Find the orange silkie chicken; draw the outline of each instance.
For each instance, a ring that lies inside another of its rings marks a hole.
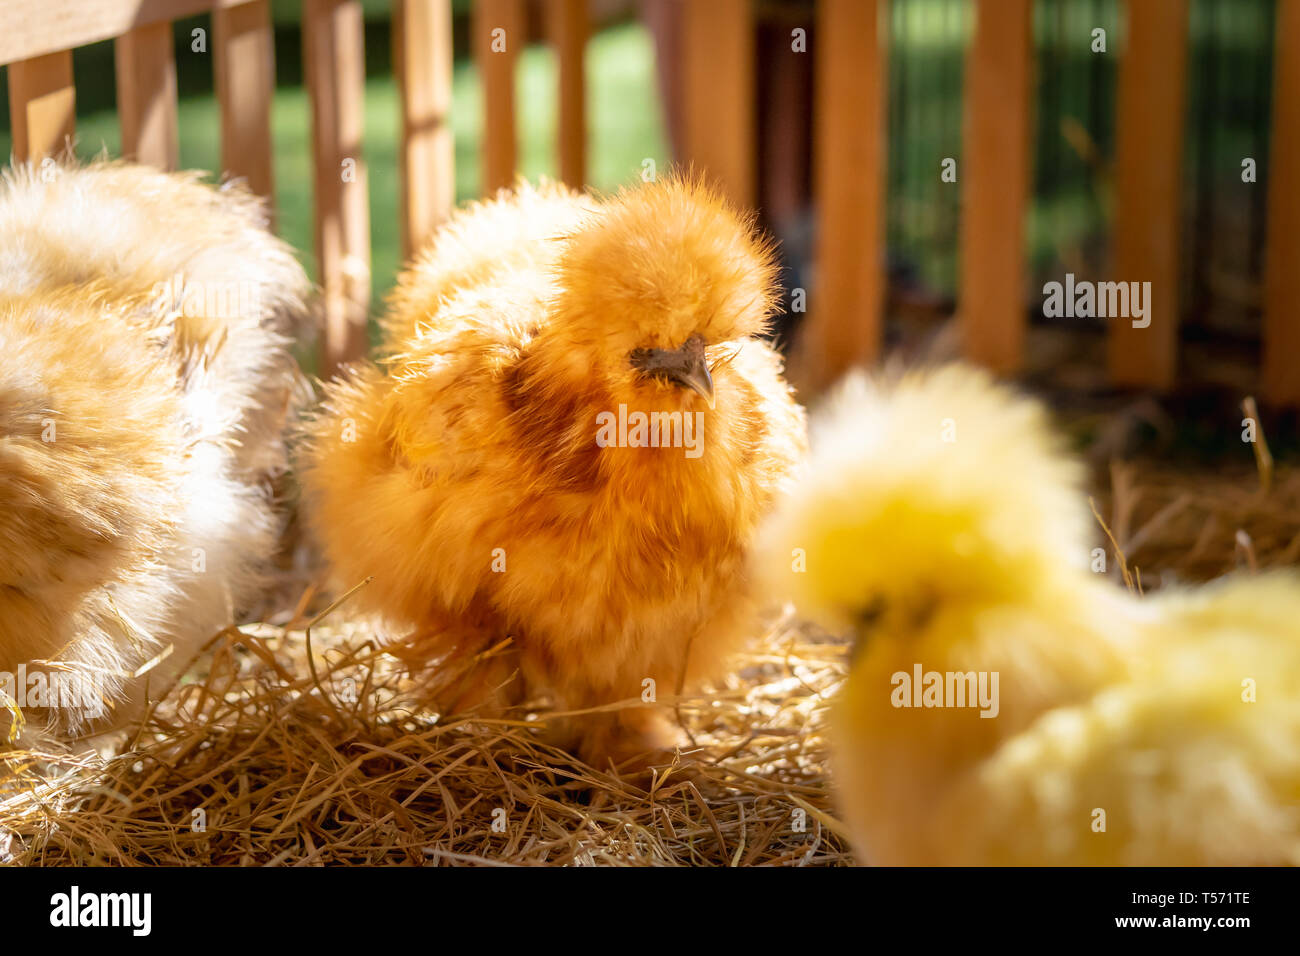
[[[287,343],[303,313],[308,280],[289,248],[267,232],[263,204],[240,187],[210,188],[186,173],[173,175],[126,164],[98,163],[87,166],[16,166],[0,182],[0,741],[15,737],[24,720],[31,732],[103,729],[143,705],[146,680],[154,692],[253,597],[277,532],[268,479],[286,465],[282,432],[292,400],[303,388]]]
[[[763,552],[773,590],[793,596],[801,610],[853,635],[856,647],[848,678],[833,707],[834,774],[841,810],[863,862],[890,865],[1300,865],[1300,577],[1291,571],[1227,578],[1199,588],[1174,587],[1137,598],[1090,569],[1089,517],[1077,464],[1062,452],[1042,408],[975,370],[953,365],[883,383],[855,374],[814,421],[808,472],[766,528]]]
[[[311,426],[302,469],[308,512],[341,587],[374,578],[355,598],[403,631],[423,638],[423,657],[462,662],[511,637],[511,653],[471,672],[447,707],[495,706],[545,694],[561,709],[578,710],[635,699],[645,704],[583,715],[557,727],[562,742],[598,763],[661,754],[677,742],[676,729],[653,702],[711,674],[751,628],[755,606],[745,561],[756,527],[802,456],[805,420],[782,377],[780,356],[762,339],[774,297],[772,256],[750,222],[693,181],[671,180],[620,193],[604,202],[554,186],[520,189],[460,213],[401,278],[385,324],[386,371],[368,365],[330,389],[324,414]]]

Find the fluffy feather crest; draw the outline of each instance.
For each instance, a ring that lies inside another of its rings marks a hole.
[[[692,334],[699,334],[710,345],[764,333],[773,304],[776,269],[771,244],[757,236],[752,217],[735,211],[718,193],[693,176],[682,175],[635,189],[623,189],[603,205],[599,214],[586,222],[567,239],[558,267],[561,309],[566,315],[566,324],[575,337],[588,336],[620,356],[636,348],[677,348]]]

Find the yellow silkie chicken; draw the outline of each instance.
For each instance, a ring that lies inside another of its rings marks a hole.
[[[840,806],[863,862],[887,865],[1203,865],[1300,863],[1300,580],[1293,572],[1229,578],[1198,589],[1171,589],[1139,599],[1089,571],[1088,517],[1076,466],[1059,450],[1042,409],[974,370],[952,366],[907,374],[890,385],[854,375],[814,421],[808,475],[764,531],[765,564],[770,581],[804,610],[855,636],[855,657],[833,713],[834,768]]]
[[[15,736],[24,719],[32,730],[75,731],[104,728],[142,704],[145,680],[156,693],[190,656],[252,598],[278,532],[268,480],[285,465],[282,429],[300,379],[287,345],[303,310],[308,280],[288,247],[267,232],[263,204],[240,187],[209,188],[190,176],[123,164],[97,163],[86,166],[15,166],[0,179],[0,740]]]
[[[654,702],[710,674],[751,628],[755,601],[745,568],[756,527],[802,454],[804,418],[782,377],[779,355],[762,340],[774,296],[773,258],[746,218],[691,181],[671,180],[620,193],[604,202],[556,186],[522,187],[459,213],[401,278],[384,326],[387,369],[366,366],[328,392],[325,413],[311,426],[302,463],[307,510],[341,588],[374,578],[354,599],[409,639],[407,655],[450,668],[510,638],[512,651],[476,669],[440,704],[450,709],[502,705],[548,694],[562,710],[587,709],[634,699],[639,706],[586,714],[559,728],[561,741],[596,762],[647,762],[677,744],[677,731]]]

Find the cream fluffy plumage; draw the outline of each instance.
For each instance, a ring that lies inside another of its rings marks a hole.
[[[834,712],[835,768],[840,804],[863,861],[884,864],[1300,864],[1300,579],[1292,572],[1228,578],[1204,587],[1132,597],[1088,570],[1087,514],[1074,464],[1060,452],[1040,408],[973,370],[951,367],[883,385],[855,376],[815,421],[809,475],[765,532],[769,579],[807,610],[857,634],[857,656]],[[997,717],[980,717],[978,707],[902,707],[900,672],[912,676],[918,663],[925,672],[999,675]],[[792,570],[790,551],[804,548],[806,573]]]
[[[641,697],[651,678],[661,699],[696,678],[717,673],[720,660],[752,629],[754,597],[746,579],[745,560],[755,529],[802,453],[803,417],[780,373],[779,355],[760,339],[774,295],[772,258],[750,225],[706,189],[677,179],[622,193],[603,203],[558,187],[524,188],[459,213],[401,279],[385,324],[388,373],[369,365],[332,390],[307,446],[303,479],[312,520],[342,588],[374,576],[354,600],[388,619],[396,631],[426,638],[427,657],[466,657],[511,636],[515,651],[443,705],[452,707],[546,693],[562,708],[585,708]],[[647,748],[670,747],[677,735],[655,708],[634,708],[585,717],[566,730],[565,741],[593,759],[619,761]],[[596,443],[599,414],[631,410],[699,415],[704,427],[700,457],[688,457],[682,447],[601,447]],[[638,373],[629,360],[637,349],[675,349],[693,335],[702,338],[716,388],[716,408],[692,391]],[[525,679],[503,695],[489,693],[517,667]]]
[[[170,656],[149,675],[155,689],[252,596],[259,565],[273,549],[277,529],[266,479],[284,465],[281,432],[299,378],[286,346],[303,311],[309,283],[289,248],[266,231],[263,204],[241,188],[201,186],[193,175],[170,175],[126,164],[98,163],[86,166],[17,167],[6,172],[0,188],[0,650],[0,672],[68,671],[90,675],[118,716],[140,703],[142,680],[129,677],[170,646]],[[32,707],[26,716],[64,730],[78,730],[95,713],[94,703],[83,700],[48,710]]]

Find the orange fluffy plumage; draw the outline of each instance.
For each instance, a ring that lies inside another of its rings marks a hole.
[[[545,694],[561,709],[584,709],[649,695],[667,696],[718,669],[752,627],[755,601],[744,570],[755,529],[803,454],[804,416],[782,378],[780,356],[762,340],[774,296],[772,253],[747,220],[694,182],[677,179],[626,191],[603,202],[554,186],[524,188],[458,214],[400,281],[385,323],[385,372],[368,365],[330,390],[325,411],[311,426],[302,475],[311,518],[341,587],[374,577],[355,599],[422,643],[421,655],[462,661],[510,637],[511,651],[458,686],[453,706],[488,705]],[[564,728],[564,742],[595,761],[619,761],[667,749],[678,737],[659,708],[638,706],[582,716]],[[516,669],[523,679],[500,686]]]
[[[31,731],[99,729],[142,705],[146,678],[155,692],[255,595],[261,564],[273,549],[278,528],[267,478],[285,466],[282,432],[292,398],[302,384],[287,345],[304,309],[308,280],[289,247],[266,231],[263,204],[241,187],[209,188],[190,174],[168,174],[129,164],[98,163],[87,166],[15,166],[0,179],[0,669],[0,741],[16,735],[23,718]]]

